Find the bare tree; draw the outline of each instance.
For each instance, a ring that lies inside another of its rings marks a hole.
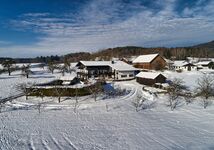
[[[175,77],[170,85],[170,88],[168,89],[169,99],[169,105],[172,111],[176,108],[179,103],[178,99],[181,93],[184,86],[183,85],[183,81],[180,79],[176,78]]]
[[[75,114],[78,106],[78,88],[76,84],[75,89],[75,99],[74,110]]]
[[[57,85],[55,85],[54,88],[53,93],[54,91],[53,95],[57,95],[58,99],[59,104],[61,102],[61,98],[66,91],[67,89],[63,87],[64,88],[61,88]]]
[[[37,90],[37,93],[38,95],[41,99],[43,101],[45,96],[43,91],[41,90]]]
[[[141,109],[142,109],[143,102],[146,100],[144,99],[141,92],[139,91],[138,90],[135,98],[133,102],[132,103],[135,108],[136,112],[137,112]]]
[[[68,68],[64,65],[61,66],[59,66],[58,69],[59,69],[61,74],[62,74],[63,77],[68,70]]]
[[[29,78],[29,75],[33,73],[30,68],[30,64],[26,65],[23,65],[21,69],[22,71],[22,75],[25,76],[27,77],[25,78]]]
[[[42,103],[41,101],[38,101],[38,104],[36,106],[38,110],[39,114],[41,113]]]
[[[57,68],[57,65],[52,61],[51,60],[48,64],[48,70],[53,74],[55,69]]]
[[[97,97],[98,95],[102,90],[102,86],[100,82],[96,82],[98,83],[94,83],[96,84],[94,85],[90,88],[89,89],[91,92],[93,96],[95,101],[97,101]]]
[[[184,97],[186,104],[187,105],[193,102],[193,97],[191,93],[188,93],[184,94]]]
[[[198,95],[203,97],[202,99],[203,103],[203,107],[206,108],[209,104],[209,98],[214,95],[214,78],[209,75],[206,75],[202,76],[200,79],[199,77],[198,84],[197,89],[196,89],[198,93]]]
[[[64,58],[64,67],[66,68],[66,72],[67,71],[71,74],[72,69],[71,71],[71,65],[68,59],[66,58]]]
[[[32,87],[36,84],[34,83],[19,83],[21,84],[17,84],[16,87],[17,91],[21,92],[22,93],[26,96],[26,100],[28,100],[28,96],[33,93],[37,91],[37,90]]]
[[[11,74],[11,73],[14,69],[13,64],[15,64],[15,61],[12,59],[8,59],[2,62],[2,66],[3,66],[5,70],[7,70],[9,77]]]

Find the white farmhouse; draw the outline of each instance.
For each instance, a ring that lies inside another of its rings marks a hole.
[[[213,62],[211,61],[201,61],[195,64],[199,69],[209,69],[209,65]]]
[[[77,65],[78,68],[77,73],[78,78],[86,79],[91,78],[102,78],[108,80],[127,80],[134,79],[135,77],[135,71],[139,70],[130,65],[122,61],[79,61]]]
[[[184,71],[188,71],[197,70],[197,66],[193,64],[183,60],[178,60],[180,61],[174,61],[172,67],[174,70],[178,71],[179,70]]]

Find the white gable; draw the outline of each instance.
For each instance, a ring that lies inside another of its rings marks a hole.
[[[150,63],[153,59],[159,55],[160,54],[151,54],[147,55],[141,55],[137,57],[137,58],[133,60],[133,63]]]

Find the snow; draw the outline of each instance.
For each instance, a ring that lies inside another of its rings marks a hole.
[[[122,61],[116,61],[112,64],[111,62],[110,65],[111,67],[116,70],[121,71],[134,71],[139,70],[133,67],[133,66],[126,63]]]
[[[169,150],[171,149],[182,150],[186,149],[191,150],[214,149],[214,116],[214,104],[204,109],[201,105],[200,98],[195,99],[193,103],[187,105],[182,100],[180,104],[173,112],[167,105],[167,95],[161,94],[156,95],[151,92],[147,92],[142,90],[143,85],[138,84],[135,80],[130,81],[116,82],[114,87],[126,89],[130,91],[127,95],[108,99],[103,99],[101,94],[95,103],[93,96],[78,97],[78,106],[75,113],[74,110],[75,98],[69,97],[63,97],[61,103],[58,103],[57,98],[51,97],[45,97],[43,101],[38,97],[30,97],[27,101],[23,96],[11,102],[7,102],[6,107],[2,109],[2,113],[0,113],[0,149],[8,150],[11,149],[21,150],[26,149],[60,149],[83,150],[87,149],[96,150],[146,150],[150,149],[155,150]],[[43,82],[54,78],[60,74],[53,75],[41,69],[35,68],[36,72],[31,78],[27,79],[20,76],[19,72],[14,72],[11,78],[6,74],[0,75],[0,84],[1,88],[0,93],[1,97],[7,95],[9,90],[13,95],[15,92],[13,88],[15,84],[23,82]],[[198,78],[206,72],[211,74],[213,71],[202,70],[204,72],[194,71],[180,73],[168,71],[162,73],[171,79],[177,77],[184,79],[185,84],[190,87],[195,86]],[[137,91],[141,91],[144,98],[147,99],[146,105],[151,106],[147,109],[136,112],[132,102],[136,98]],[[42,103],[41,110],[39,114],[37,108],[38,103]]]
[[[5,73],[0,75],[0,88],[1,88],[0,92],[0,96],[1,98],[5,98],[11,96],[16,95],[20,93],[16,88],[17,85],[23,83],[30,84],[42,83],[49,82],[54,80],[60,76],[60,73],[52,74],[47,71],[47,69],[35,68],[31,68],[31,70],[35,73],[29,76],[31,77],[28,78],[24,77],[21,75],[21,71],[12,72],[10,77],[7,73]]]
[[[136,77],[144,78],[153,79],[154,79],[160,75],[162,73],[150,72],[141,72],[137,74]]]
[[[177,66],[180,67],[188,65],[188,64],[193,65],[193,64],[186,62],[188,61],[182,60],[177,60],[179,61],[174,61],[173,64],[173,66]]]
[[[206,74],[211,74],[209,75],[214,76],[214,70],[206,69],[208,70],[204,69],[203,69],[199,71],[188,71],[180,73],[171,71],[165,71],[164,70],[163,75],[167,77],[167,79],[172,80],[175,78],[178,78],[184,81],[185,86],[187,86],[190,90],[194,91],[195,90],[197,86],[198,80],[200,78]]]
[[[159,55],[160,54],[150,54],[146,55],[141,55],[137,57],[137,58],[133,60],[133,63],[150,63],[153,59]]]
[[[113,64],[112,61],[79,61],[86,66],[108,66],[112,68],[113,69],[120,71],[132,71],[139,70],[130,65],[122,61],[113,61]]]
[[[201,61],[195,64],[198,65],[200,66],[201,65],[208,65],[213,61]]]
[[[63,81],[72,81],[76,76],[76,74],[74,73],[70,74],[64,76],[60,76],[59,79]]]

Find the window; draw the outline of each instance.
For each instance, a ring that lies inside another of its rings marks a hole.
[[[133,77],[134,75],[133,74],[129,74],[129,77]]]
[[[123,78],[127,77],[127,75],[121,75],[121,78]]]

